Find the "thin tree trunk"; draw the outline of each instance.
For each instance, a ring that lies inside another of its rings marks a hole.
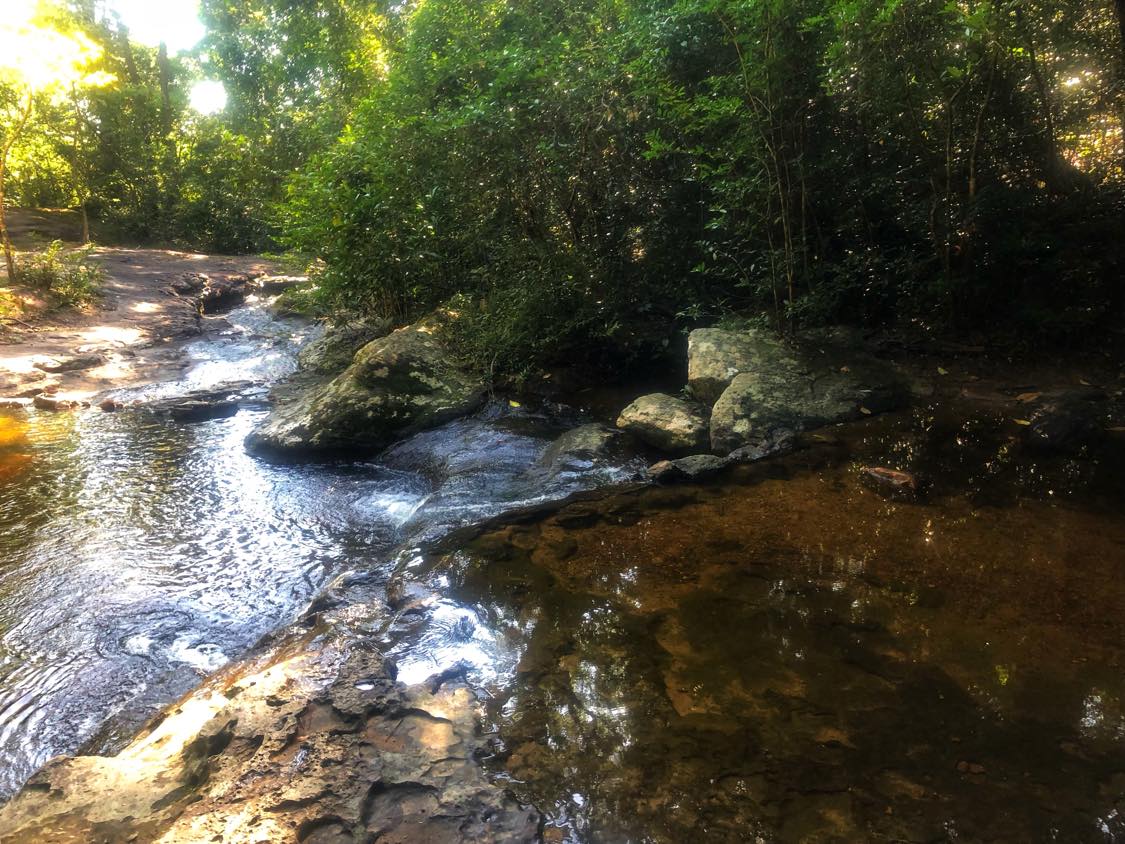
[[[7,269],[9,283],[13,283],[17,277],[13,248],[8,231],[5,208],[5,186],[6,168],[8,157],[12,148],[29,121],[33,110],[34,102],[33,93],[29,91],[25,106],[17,123],[9,135],[0,153],[0,239],[2,243]]]
[[[1125,64],[1125,0],[1115,0],[1115,9],[1118,22],[1122,60]]]

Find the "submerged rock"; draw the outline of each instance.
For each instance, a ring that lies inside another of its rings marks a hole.
[[[1100,418],[1103,412],[1104,392],[1094,389],[1064,391],[1047,398],[1031,417],[1025,433],[1025,443],[1033,450],[1056,453],[1074,453],[1101,440],[1105,434]]]
[[[276,404],[271,414],[249,437],[246,444],[254,449],[293,454],[324,452],[377,452],[402,437],[425,430],[472,412],[484,402],[484,383],[455,364],[437,336],[438,322],[433,317],[368,343],[356,353],[349,367],[327,383],[297,379],[275,393]]]
[[[659,483],[669,483],[698,480],[716,474],[731,465],[733,461],[729,458],[723,458],[707,454],[701,454],[669,461],[662,461],[649,467],[647,474],[653,480]]]
[[[705,449],[708,443],[708,423],[702,411],[696,406],[683,400],[666,394],[657,393],[640,397],[623,410],[617,421],[617,427],[631,434],[652,447],[673,454],[688,453]]]
[[[901,381],[889,367],[831,337],[805,338],[801,347],[791,347],[764,331],[733,332],[706,328],[692,333],[689,373],[692,392],[709,398],[725,385],[711,412],[711,448],[716,454],[726,454],[741,447],[762,445],[787,432],[797,432],[898,408],[907,395]]]
[[[541,466],[552,468],[561,468],[569,464],[582,464],[586,465],[595,460],[609,455],[614,445],[621,437],[620,433],[596,422],[577,427],[560,435],[545,451],[539,462]]]

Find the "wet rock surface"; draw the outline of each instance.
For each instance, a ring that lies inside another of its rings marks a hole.
[[[269,418],[250,435],[247,445],[258,450],[295,454],[341,451],[375,453],[399,439],[474,411],[484,400],[483,382],[454,364],[438,337],[439,324],[432,319],[399,330],[365,345],[357,352],[347,370],[325,384],[291,383],[286,390],[278,392],[276,405]]]
[[[0,841],[105,842],[295,841],[306,842],[502,842],[535,840],[539,815],[520,805],[500,787],[489,783],[475,759],[485,746],[477,731],[480,704],[463,681],[407,689],[395,683],[381,655],[363,644],[329,631],[313,642],[294,641],[215,681],[180,703],[115,757],[81,757],[56,760],[40,772],[19,796],[0,809]]]
[[[661,461],[649,467],[647,471],[647,476],[658,483],[670,483],[699,480],[717,474],[728,467],[733,462],[728,458],[721,458],[713,455],[703,454],[667,461]]]
[[[708,424],[702,408],[681,399],[661,392],[640,397],[623,410],[617,421],[617,427],[656,449],[673,454],[686,454],[707,449],[708,442]]]
[[[550,470],[580,470],[590,468],[596,460],[608,457],[620,446],[621,433],[598,423],[590,423],[572,429],[561,434],[547,449],[539,461],[540,465]]]

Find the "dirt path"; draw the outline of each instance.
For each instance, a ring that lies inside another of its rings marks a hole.
[[[178,372],[183,341],[201,334],[215,317],[200,316],[199,291],[185,289],[184,278],[201,274],[220,284],[275,271],[268,261],[254,257],[219,257],[150,249],[105,249],[96,252],[108,275],[101,300],[85,310],[36,311],[0,322],[0,399],[26,399],[43,394],[84,402],[108,389],[158,380]]]

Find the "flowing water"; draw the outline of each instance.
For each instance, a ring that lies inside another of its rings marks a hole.
[[[545,472],[536,465],[550,441],[570,420],[495,404],[476,416],[404,443],[382,462],[279,465],[248,455],[242,441],[264,414],[260,401],[228,419],[185,425],[138,410],[60,414],[14,411],[0,414],[0,798],[10,795],[51,756],[80,750],[111,751],[155,712],[199,683],[201,678],[246,652],[261,636],[293,620],[333,575],[345,569],[381,570],[401,541],[418,541],[513,506],[564,495],[583,486],[612,482],[635,472],[636,466],[584,466],[588,471]],[[264,308],[252,304],[227,316],[231,328],[188,347],[189,367],[178,381],[116,394],[122,401],[164,399],[233,382],[268,383],[293,371],[297,350],[312,332],[304,325],[272,320]]]
[[[1125,841],[1125,457],[1120,441],[1075,458],[1024,454],[1011,420],[976,407],[925,407],[812,436],[795,455],[740,470],[709,485],[668,488],[618,486],[551,508],[504,517],[466,535],[450,531],[512,510],[632,479],[637,461],[543,463],[547,443],[577,419],[562,409],[534,412],[503,403],[400,444],[376,461],[285,466],[247,455],[242,439],[263,414],[260,387],[235,417],[186,426],[139,411],[0,415],[0,795],[9,794],[54,753],[115,749],[144,719],[301,612],[337,573],[351,571],[337,595],[382,608],[386,581],[408,575],[393,626],[355,632],[379,637],[404,683],[463,676],[480,692],[492,754],[482,760],[492,776],[544,813],[547,842],[824,841]],[[193,345],[185,378],[135,393],[157,399],[233,381],[267,382],[291,371],[305,328],[272,320],[252,306],[230,315],[231,331]],[[860,467],[874,464],[915,471],[930,483],[918,504],[886,500],[860,483]]]

